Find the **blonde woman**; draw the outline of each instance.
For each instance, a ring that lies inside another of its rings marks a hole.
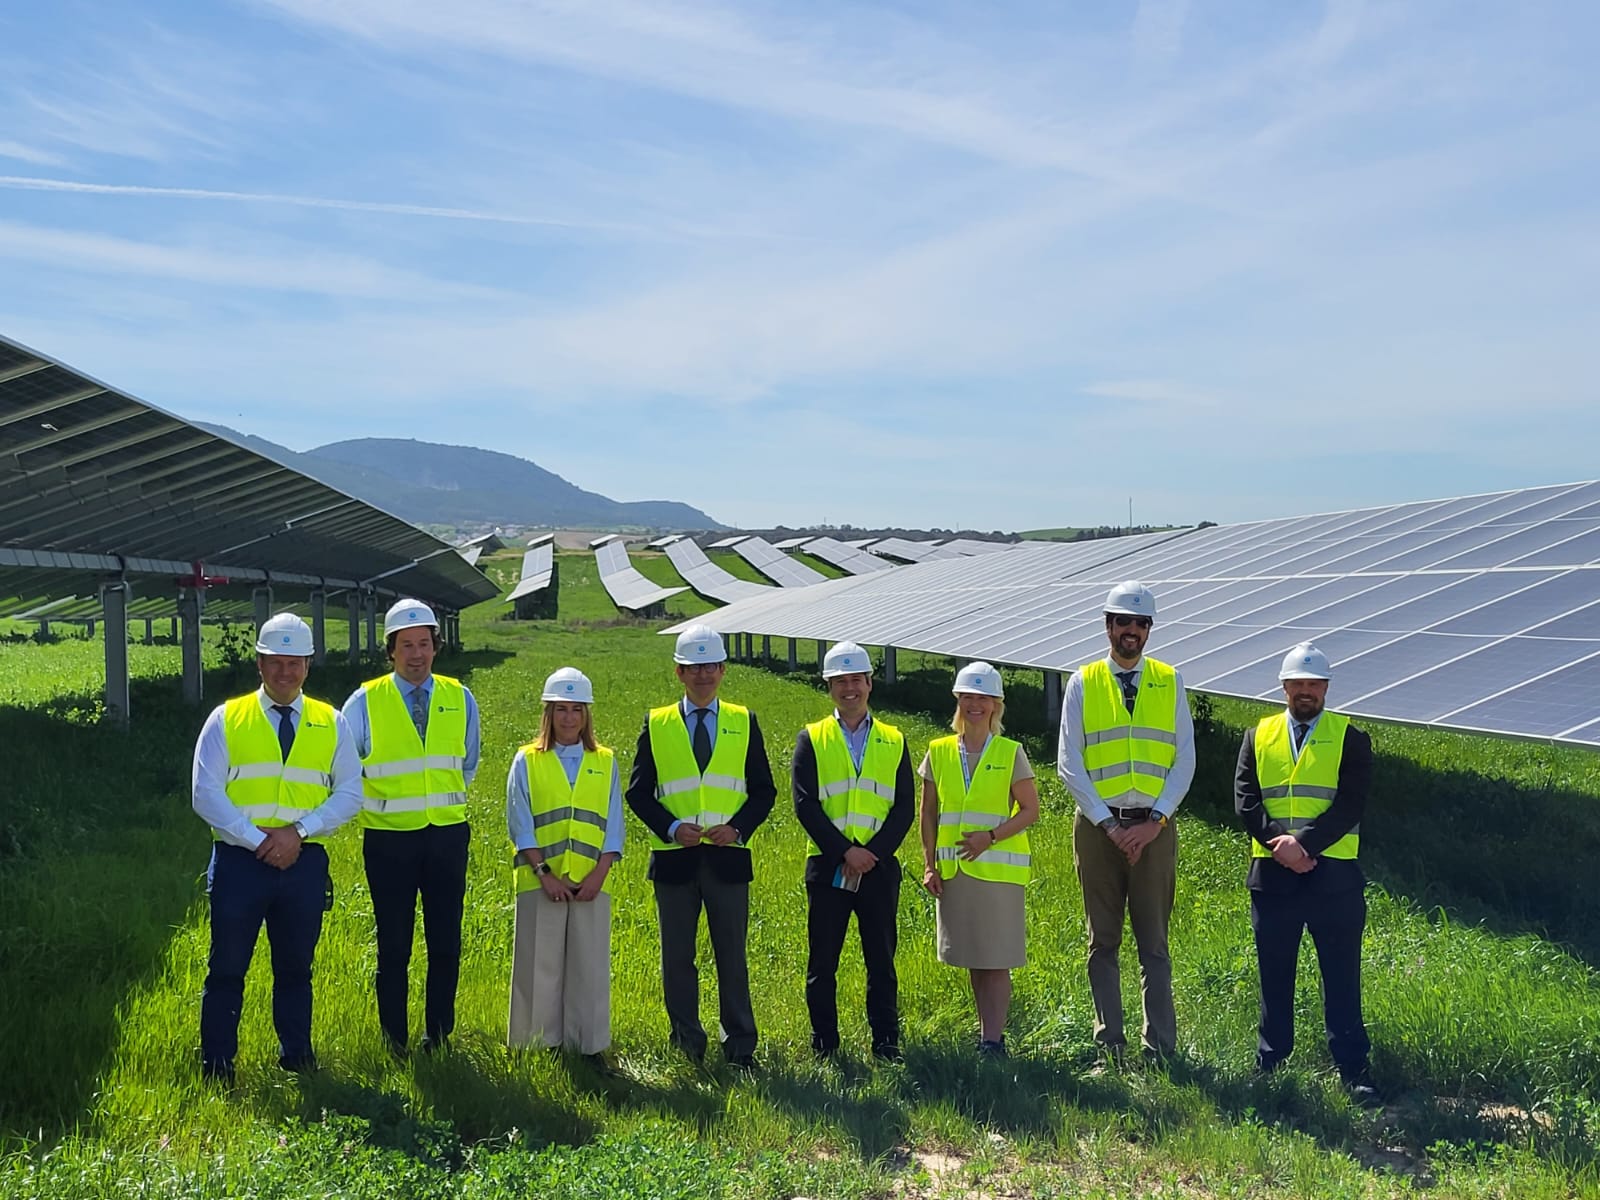
[[[1034,773],[1020,744],[1002,736],[1003,688],[997,669],[980,661],[961,668],[952,687],[958,702],[952,724],[955,736],[933,740],[918,772],[923,781],[920,827],[924,856],[923,886],[937,899],[937,951],[940,962],[968,969],[980,1024],[979,1053],[996,1056],[1006,1054],[1004,1031],[1011,995],[1010,970],[1025,963],[1024,888],[1031,875],[1031,856],[1026,829],[1036,821],[1039,808]]]
[[[592,682],[576,668],[564,667],[548,676],[542,694],[544,705],[537,738],[517,751],[507,780],[507,825],[515,851],[516,916],[508,1030],[509,1045],[565,1046],[591,1057],[600,1056],[610,1043],[610,869],[621,856],[623,836],[620,781],[612,750],[597,745],[592,726]]]

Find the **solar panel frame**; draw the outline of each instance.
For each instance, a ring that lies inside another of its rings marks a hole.
[[[824,581],[827,577],[782,552],[759,536],[743,538],[734,545],[734,552],[779,586],[785,588],[804,588]]]
[[[599,540],[594,550],[601,583],[615,604],[620,608],[637,611],[651,607],[688,589],[684,587],[663,587],[639,573],[631,564],[625,542],[613,535]]]
[[[690,539],[684,538],[670,541],[664,551],[674,567],[697,594],[712,602],[722,604],[763,595],[772,589],[765,585],[736,577],[711,561],[697,543]]]

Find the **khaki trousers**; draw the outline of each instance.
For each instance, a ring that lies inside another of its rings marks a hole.
[[[1111,840],[1079,811],[1074,824],[1074,860],[1082,889],[1089,943],[1087,970],[1095,1012],[1094,1040],[1103,1047],[1121,1049],[1125,1043],[1119,957],[1126,911],[1137,947],[1142,981],[1143,1049],[1168,1056],[1176,1047],[1176,1028],[1168,938],[1169,921],[1175,897],[1177,842],[1175,823],[1169,822],[1132,867]]]
[[[538,889],[516,894],[514,948],[509,1009],[508,1041],[513,1047],[539,1043],[549,1047],[566,1046],[585,1054],[597,1054],[610,1046],[610,895],[603,892],[590,902],[554,902]]]

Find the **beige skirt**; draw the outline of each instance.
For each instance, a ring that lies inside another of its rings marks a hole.
[[[980,880],[960,870],[951,878],[943,881],[943,894],[937,902],[937,957],[945,964],[971,969],[1008,969],[1022,967],[1026,962],[1025,945],[1024,887],[1019,884]]]

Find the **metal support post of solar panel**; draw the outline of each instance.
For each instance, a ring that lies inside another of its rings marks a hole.
[[[1103,597],[1119,580],[1138,579],[1153,590],[1159,610],[1147,652],[1180,668],[1191,690],[1272,702],[1282,696],[1276,670],[1286,649],[1303,640],[1315,640],[1335,664],[1329,707],[1360,717],[1600,748],[1600,482],[1586,482],[1297,517],[1070,543],[1023,543],[1001,554],[929,562],[830,582],[772,599],[739,602],[702,618],[715,627],[782,636],[850,640],[1052,671],[1069,671],[1106,653]]]
[[[5,337],[0,337],[0,454],[9,468],[0,478],[0,617],[40,610],[88,622],[176,619],[183,649],[182,695],[200,704],[199,628],[201,620],[249,620],[255,594],[270,596],[274,607],[309,614],[313,595],[365,587],[389,597],[414,596],[449,614],[496,593],[493,583],[445,542],[380,510]],[[117,653],[107,658],[107,711],[125,711]]]

